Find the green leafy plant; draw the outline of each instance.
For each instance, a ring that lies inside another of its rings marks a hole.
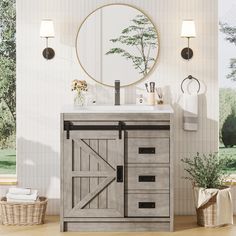
[[[226,168],[228,160],[227,158],[222,159],[218,157],[217,153],[207,155],[203,154],[201,156],[198,152],[193,158],[189,158],[181,159],[182,162],[186,165],[184,170],[188,173],[188,176],[183,178],[190,180],[193,184],[195,186],[206,188],[218,188],[223,185],[224,180],[225,181],[228,176],[226,173]]]
[[[15,136],[16,118],[16,42],[15,38],[16,34],[16,11],[15,0],[1,0],[0,3],[0,149],[5,148],[15,148],[15,142],[10,142],[10,140],[13,140],[12,136],[16,137]]]
[[[226,148],[227,147],[234,147],[232,146],[236,145],[236,116],[235,112],[232,112],[226,119],[223,125],[222,130],[222,140]]]
[[[131,20],[132,24],[126,28],[122,30],[121,35],[117,38],[109,40],[114,43],[118,43],[126,46],[126,48],[118,47],[111,48],[105,55],[112,55],[116,54],[121,56],[128,60],[131,60],[135,69],[138,70],[140,74],[146,75],[150,69],[150,63],[155,61],[156,59],[150,56],[151,50],[155,50],[158,46],[157,33],[155,28],[149,19],[144,15],[138,15],[133,19]],[[132,53],[127,50],[128,46],[129,47],[136,50],[136,54]]]
[[[234,113],[235,115],[236,113],[236,90],[231,88],[220,88],[219,97],[219,109],[220,113],[219,122],[219,135],[220,141],[222,144],[222,128],[228,116]]]
[[[236,47],[236,26],[231,26],[227,23],[223,23],[221,22],[219,23],[220,27],[220,31],[226,36],[225,39],[227,41],[230,43],[234,44]],[[235,81],[236,81],[236,58],[231,58],[229,67],[231,70],[231,71],[227,76],[227,78],[232,80]]]

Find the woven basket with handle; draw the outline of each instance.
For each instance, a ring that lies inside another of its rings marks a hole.
[[[47,200],[48,201],[46,197],[39,197],[39,199],[34,203],[11,203],[7,202],[6,197],[2,197],[0,203],[0,210],[1,220],[2,224],[7,225],[28,225],[43,224],[44,222],[47,204]]]

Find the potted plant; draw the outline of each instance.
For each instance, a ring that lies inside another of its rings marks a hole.
[[[183,178],[191,181],[193,185],[194,194],[194,198],[197,216],[197,221],[198,225],[212,227],[227,224],[233,224],[233,210],[230,189],[229,187],[224,185],[228,176],[226,171],[226,167],[228,159],[226,158],[223,159],[218,157],[218,153],[206,155],[197,153],[193,158],[186,158],[181,160],[185,165],[184,169],[189,175]]]

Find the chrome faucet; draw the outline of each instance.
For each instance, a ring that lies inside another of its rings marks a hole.
[[[115,105],[120,105],[120,80],[115,80],[115,86],[114,84],[115,90]]]

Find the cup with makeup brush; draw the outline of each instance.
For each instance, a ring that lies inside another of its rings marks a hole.
[[[145,83],[145,86],[148,94],[147,99],[147,104],[150,105],[154,105],[156,104],[155,99],[155,82],[150,82],[148,86],[148,83]]]

